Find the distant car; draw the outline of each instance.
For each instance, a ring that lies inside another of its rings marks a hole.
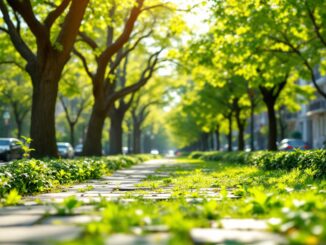
[[[83,149],[83,145],[82,144],[78,144],[75,148],[74,151],[74,155],[77,156],[81,156],[82,154]]]
[[[150,154],[155,155],[159,155],[159,151],[156,149],[152,149],[150,152]]]
[[[58,142],[57,144],[59,156],[63,158],[73,158],[74,156],[74,150],[70,143],[66,142]]]
[[[297,149],[303,150],[307,150],[311,148],[310,147],[307,143],[302,140],[298,139],[284,139],[280,142],[279,146],[279,150],[286,151],[291,151]]]
[[[14,138],[0,138],[0,159],[4,161],[10,161],[16,159],[21,159],[23,155],[23,151],[19,140]]]

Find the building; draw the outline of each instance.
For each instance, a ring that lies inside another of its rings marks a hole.
[[[306,105],[302,105],[301,110],[295,114],[291,114],[287,116],[287,121],[289,130],[294,131],[299,131],[302,135],[302,139],[314,148],[321,148],[324,146],[326,139],[326,99],[317,93],[316,94],[316,98]],[[323,91],[326,91],[326,77],[319,77],[317,84],[321,87]],[[303,81],[300,82],[304,83]]]

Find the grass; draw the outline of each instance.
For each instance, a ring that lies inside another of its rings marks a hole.
[[[326,242],[326,183],[325,179],[314,180],[315,173],[309,169],[303,170],[294,169],[290,171],[280,170],[265,171],[254,166],[250,166],[201,160],[177,159],[174,163],[168,164],[161,168],[155,173],[137,185],[140,189],[126,193],[125,199],[134,198],[134,202],[110,202],[103,199],[95,204],[96,213],[101,216],[101,220],[89,223],[84,226],[85,233],[81,241],[85,242],[97,238],[93,244],[102,244],[106,236],[113,233],[147,234],[149,226],[162,226],[172,234],[169,244],[192,244],[189,234],[190,230],[195,227],[221,227],[220,220],[224,218],[250,218],[263,219],[268,221],[270,231],[282,234],[293,244],[321,244]],[[171,198],[160,201],[154,200],[146,200],[142,197],[147,194],[158,195],[162,193],[171,193]],[[74,212],[68,208],[69,212]]]

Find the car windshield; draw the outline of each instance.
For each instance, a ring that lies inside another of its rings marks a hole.
[[[0,140],[0,146],[8,146],[9,144],[9,140]]]
[[[289,141],[289,143],[288,144],[295,148],[301,147],[305,145],[305,143],[303,141],[299,140],[292,140],[294,141]]]
[[[65,145],[58,145],[58,149],[66,149],[68,147]]]

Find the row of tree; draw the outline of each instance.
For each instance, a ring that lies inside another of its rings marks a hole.
[[[16,80],[23,79],[22,86],[28,86],[22,70],[29,76],[31,83],[32,98],[31,102],[26,102],[17,97],[17,103],[31,109],[30,137],[32,138],[33,157],[57,156],[55,117],[56,102],[59,97],[69,123],[73,142],[74,128],[85,107],[90,103],[92,108],[87,128],[83,151],[84,155],[102,155],[102,134],[105,121],[109,116],[111,120],[111,154],[121,153],[122,121],[127,111],[132,107],[132,116],[135,126],[140,125],[147,113],[147,109],[142,107],[134,106],[142,98],[141,93],[136,94],[149,80],[160,66],[162,51],[171,45],[172,39],[182,30],[182,22],[175,12],[174,6],[158,1],[132,0],[118,1],[60,0],[54,1],[0,0],[0,9],[2,16],[0,23],[1,55],[3,65],[17,66],[20,71]],[[79,108],[74,116],[70,116],[66,96],[71,94],[75,96]],[[17,119],[27,116],[24,109],[21,116]],[[14,90],[19,86],[17,82],[12,89]],[[135,129],[135,139],[139,132]],[[62,88],[59,95],[59,83]],[[6,91],[11,88],[4,86]]]
[[[251,148],[254,149],[254,115],[263,111],[267,111],[268,121],[268,150],[277,150],[276,143],[279,129],[277,121],[277,112],[286,109],[291,112],[300,109],[300,105],[312,98],[315,92],[326,99],[326,94],[322,87],[317,81],[317,72],[325,76],[326,2],[321,0],[287,1],[270,0],[266,1],[235,1],[231,0],[219,1],[211,0],[212,12],[210,21],[211,27],[208,33],[203,34],[183,49],[180,61],[187,69],[180,68],[180,72],[191,75],[192,83],[188,83],[181,92],[182,101],[176,109],[171,112],[171,126],[174,133],[185,138],[183,146],[196,142],[208,133],[215,132],[218,136],[221,131],[228,135],[228,148],[232,151],[232,130],[236,125],[238,133],[238,149],[243,151],[245,143],[244,131],[250,119]],[[306,86],[298,82],[300,78],[307,81]],[[188,125],[188,129],[181,125]],[[179,114],[183,120],[178,119]]]

